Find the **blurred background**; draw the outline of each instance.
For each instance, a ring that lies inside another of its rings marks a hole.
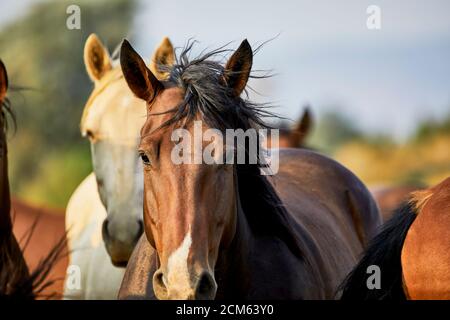
[[[15,195],[31,203],[52,207],[64,207],[75,188],[92,169],[88,141],[80,137],[79,128],[81,114],[92,87],[83,64],[83,47],[88,34],[96,32],[112,53],[126,36],[142,55],[149,58],[153,50],[166,34],[176,46],[183,46],[190,37],[198,41],[196,52],[228,43],[234,49],[246,37],[254,48],[268,40],[258,52],[254,60],[254,69],[271,71],[275,75],[268,79],[251,81],[250,85],[257,93],[250,93],[252,99],[275,103],[276,112],[295,121],[302,114],[304,105],[310,104],[315,123],[307,142],[309,146],[338,160],[355,172],[369,187],[414,183],[434,184],[450,175],[450,2],[446,0],[346,1],[319,0],[315,1],[295,0],[274,2],[261,0],[239,1],[157,1],[119,0],[75,1],[16,0],[0,2],[0,57],[6,64],[13,89],[9,94],[17,119],[17,130],[9,132],[10,181]],[[67,6],[77,4],[81,10],[81,30],[69,30],[66,26]],[[368,18],[367,7],[374,4],[381,9],[381,29],[369,30],[366,24]]]

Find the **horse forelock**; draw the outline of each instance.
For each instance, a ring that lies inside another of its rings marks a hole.
[[[221,130],[230,129],[241,129],[245,130],[255,126],[270,127],[263,121],[263,117],[278,117],[267,109],[270,105],[263,103],[257,103],[234,95],[233,89],[227,86],[224,76],[227,72],[221,63],[224,54],[231,52],[223,47],[207,52],[203,52],[196,57],[190,58],[195,41],[189,41],[176,57],[175,64],[158,66],[162,71],[169,74],[168,79],[162,82],[165,87],[177,87],[183,89],[185,93],[184,99],[180,104],[163,113],[172,113],[172,117],[160,127],[164,127],[182,121],[186,123],[195,119],[196,115],[201,114],[202,118],[210,127]],[[260,76],[250,75],[251,78],[264,78],[268,76]]]

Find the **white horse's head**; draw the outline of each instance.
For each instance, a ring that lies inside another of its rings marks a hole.
[[[117,266],[125,266],[136,243],[143,231],[143,170],[137,150],[140,138],[140,130],[146,119],[146,103],[133,96],[126,83],[119,65],[115,67],[107,50],[93,33],[86,41],[84,53],[84,59],[88,75],[94,83],[94,89],[86,104],[81,121],[81,131],[83,136],[88,137],[91,143],[92,160],[101,200],[107,211],[107,217],[104,222],[102,230],[104,242],[113,264]],[[150,68],[163,78],[165,74],[158,71],[158,65],[162,64],[173,63],[173,48],[169,40],[165,38],[153,56]]]

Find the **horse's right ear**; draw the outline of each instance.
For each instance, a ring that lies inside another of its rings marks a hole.
[[[297,125],[296,130],[297,131],[301,133],[305,136],[309,133],[313,126],[313,117],[309,106],[305,106],[303,114]]]
[[[164,37],[164,38],[154,53],[151,59],[149,68],[152,72],[158,79],[163,80],[168,79],[169,74],[166,70],[161,70],[160,66],[170,66],[174,65],[175,61],[175,54],[173,46],[171,42],[168,37]]]
[[[96,82],[100,80],[104,75],[108,71],[112,69],[112,66],[109,54],[106,48],[95,34],[91,34],[86,41],[84,49],[84,61],[87,72],[92,81]]]
[[[8,87],[8,80],[6,68],[1,59],[0,62],[0,101],[1,101],[5,98]]]
[[[300,147],[304,142],[306,138],[310,132],[313,126],[313,119],[309,106],[306,106],[302,115],[291,134],[292,143],[297,147]]]
[[[120,61],[123,74],[128,85],[132,92],[139,98],[148,102],[155,97],[159,90],[163,88],[162,84],[159,81],[147,67],[144,61],[132,47],[127,40],[124,40],[121,47],[120,57]]]

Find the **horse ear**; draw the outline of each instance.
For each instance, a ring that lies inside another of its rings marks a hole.
[[[307,106],[306,106],[303,113],[293,131],[291,135],[293,145],[296,146],[300,146],[308,135],[313,125],[313,121],[311,112],[309,107]]]
[[[91,80],[95,82],[100,80],[104,75],[108,71],[112,69],[112,65],[110,59],[109,53],[105,47],[98,38],[96,34],[91,34],[86,41],[84,49],[84,61],[87,72]]]
[[[239,47],[230,58],[227,63],[225,67],[224,79],[226,84],[233,89],[234,95],[238,97],[242,92],[244,90],[248,80],[252,66],[253,58],[253,54],[252,49],[246,38],[240,45]]]
[[[121,47],[120,60],[122,71],[130,89],[137,97],[143,100],[148,101],[155,97],[159,90],[163,88],[162,84],[159,81],[147,67],[144,61],[132,47],[127,40],[124,40]]]
[[[168,78],[169,74],[167,71],[161,70],[160,66],[170,66],[174,65],[175,61],[175,55],[173,46],[171,42],[168,37],[164,37],[164,38],[154,53],[151,59],[150,64],[150,69],[157,78],[161,80]]]
[[[6,68],[1,59],[0,62],[0,101],[1,101],[5,98],[8,87],[8,80]]]

